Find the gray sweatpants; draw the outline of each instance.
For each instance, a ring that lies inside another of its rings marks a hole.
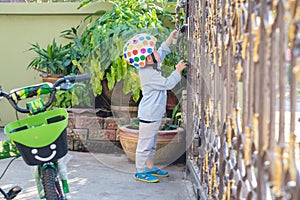
[[[146,160],[154,160],[154,156],[156,151],[156,146],[158,138],[158,132],[161,122],[161,121],[162,120],[150,123],[146,123],[140,122],[139,125],[139,137],[136,152],[136,171],[141,172],[145,171],[146,165]]]

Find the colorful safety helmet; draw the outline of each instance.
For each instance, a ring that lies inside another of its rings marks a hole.
[[[153,36],[149,34],[142,33],[134,36],[125,44],[123,51],[123,55],[126,61],[131,65],[137,68],[140,67],[144,67],[146,63],[146,57],[152,53],[156,43],[157,39]]]

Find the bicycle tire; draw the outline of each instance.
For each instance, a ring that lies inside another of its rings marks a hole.
[[[58,180],[56,170],[51,167],[50,166],[43,170],[41,170],[41,174],[42,184],[44,189],[45,195],[46,200],[62,200],[63,198],[63,196],[59,181]]]

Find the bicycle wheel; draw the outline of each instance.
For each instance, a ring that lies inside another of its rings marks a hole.
[[[41,170],[41,177],[45,195],[46,200],[63,200],[63,196],[59,181],[57,176],[56,173],[55,169],[54,169],[50,166],[43,170]]]

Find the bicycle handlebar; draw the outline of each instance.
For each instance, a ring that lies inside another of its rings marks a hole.
[[[66,76],[57,80],[53,85],[50,83],[46,83],[35,85],[33,85],[13,90],[9,93],[2,91],[2,89],[0,86],[0,98],[5,97],[13,107],[15,109],[19,112],[24,113],[30,113],[30,110],[27,108],[23,108],[19,106],[17,102],[18,100],[30,98],[35,96],[39,96],[43,94],[50,94],[49,100],[45,103],[45,109],[49,107],[53,103],[55,96],[57,90],[66,90],[65,87],[58,87],[63,83],[70,84],[71,82],[80,81],[90,80],[91,75],[89,74],[79,74],[81,75],[70,76]]]
[[[79,74],[81,75],[71,76],[66,76],[58,80],[54,83],[54,87],[58,86],[59,85],[64,82],[68,83],[69,82],[81,81],[90,80],[91,76],[90,74]]]

